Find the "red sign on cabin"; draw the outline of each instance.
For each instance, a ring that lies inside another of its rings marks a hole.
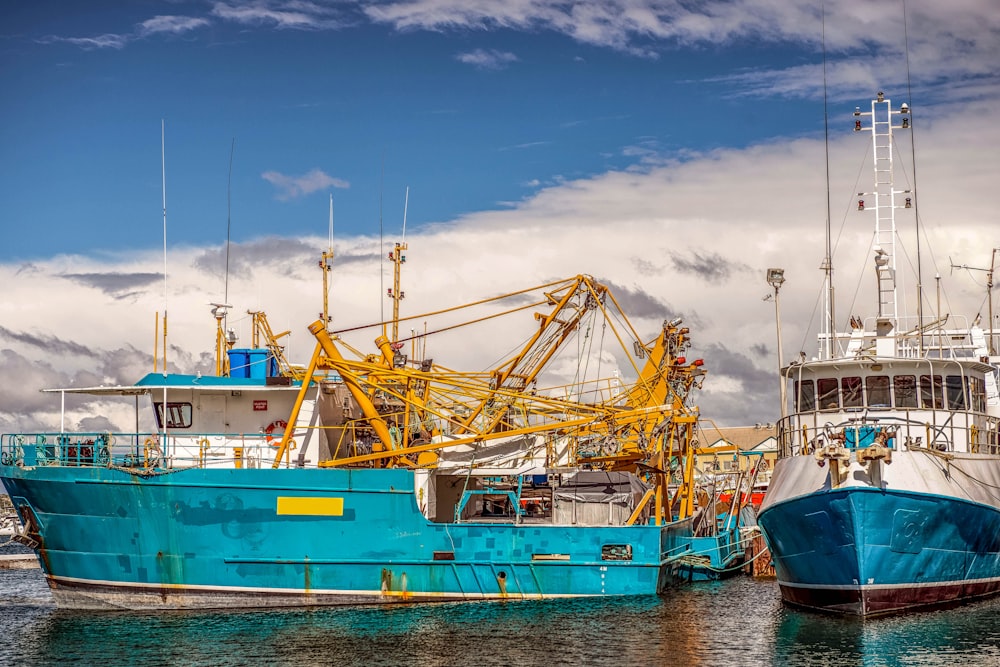
[[[267,411],[267,400],[253,400],[253,411]]]

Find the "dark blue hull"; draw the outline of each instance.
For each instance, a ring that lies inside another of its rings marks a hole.
[[[847,488],[804,495],[768,506],[757,517],[770,549],[783,599],[791,604],[827,611],[865,616],[895,612],[915,607],[952,603],[1000,592],[1000,511],[993,507],[950,497],[866,488]]]

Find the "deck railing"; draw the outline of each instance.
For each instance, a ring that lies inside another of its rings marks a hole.
[[[782,457],[813,454],[818,442],[832,444],[832,436],[844,433],[843,444],[849,450],[862,449],[872,444],[879,431],[887,431],[891,434],[886,443],[890,449],[902,450],[908,447],[923,447],[943,452],[1000,455],[1000,419],[976,412],[917,409],[886,412],[864,410],[856,414],[821,412],[802,413],[786,417],[778,423],[778,454]]]
[[[261,433],[239,434],[219,434],[215,433],[170,435],[161,443],[161,435],[157,433],[76,432],[72,433],[34,433],[6,434],[0,437],[0,464],[10,466],[79,466],[138,468],[159,468],[229,466],[238,468],[270,465],[276,451],[273,445],[276,441]]]

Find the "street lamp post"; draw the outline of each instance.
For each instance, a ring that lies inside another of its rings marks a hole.
[[[785,379],[782,375],[783,363],[781,328],[779,292],[780,288],[785,280],[783,268],[768,268],[766,275],[766,280],[774,289],[775,316],[777,344],[777,354],[779,377],[780,417],[783,420],[786,415],[786,384]]]

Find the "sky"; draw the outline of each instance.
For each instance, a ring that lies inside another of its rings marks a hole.
[[[86,2],[7,0],[0,7],[0,431],[58,428],[59,401],[39,388],[133,382],[151,369],[156,312],[169,308],[171,370],[210,373],[215,328],[208,303],[227,301],[234,306],[230,324],[249,343],[247,309],[266,309],[275,329],[290,329],[288,355],[304,363],[314,347],[305,329],[321,308],[319,253],[329,245],[329,200],[334,200],[333,329],[377,321],[387,312],[385,251],[406,233],[403,314],[414,314],[584,273],[613,286],[642,334],[651,339],[665,318],[684,317],[709,374],[699,400],[703,416],[723,426],[773,422],[778,415],[776,312],[763,272],[774,265],[786,269],[779,298],[784,358],[814,354],[822,310],[825,222],[830,219],[838,325],[873,312],[872,212],[857,212],[858,193],[872,189],[871,136],[852,132],[856,106],[866,110],[877,91],[912,108],[913,132],[897,133],[897,184],[913,191],[917,207],[899,213],[898,275],[904,308],[915,313],[917,220],[926,308],[938,313],[934,275],[941,274],[941,309],[957,325],[987,312],[986,272],[1000,243],[994,196],[1000,177],[1000,133],[993,119],[1000,96],[1000,17],[995,0],[846,0],[826,4],[802,0],[577,0],[386,0],[277,0]],[[493,329],[433,353],[437,360],[456,368],[489,368],[484,342],[509,333]],[[127,419],[70,401],[69,426],[127,428]],[[368,332],[351,343],[370,349]]]

